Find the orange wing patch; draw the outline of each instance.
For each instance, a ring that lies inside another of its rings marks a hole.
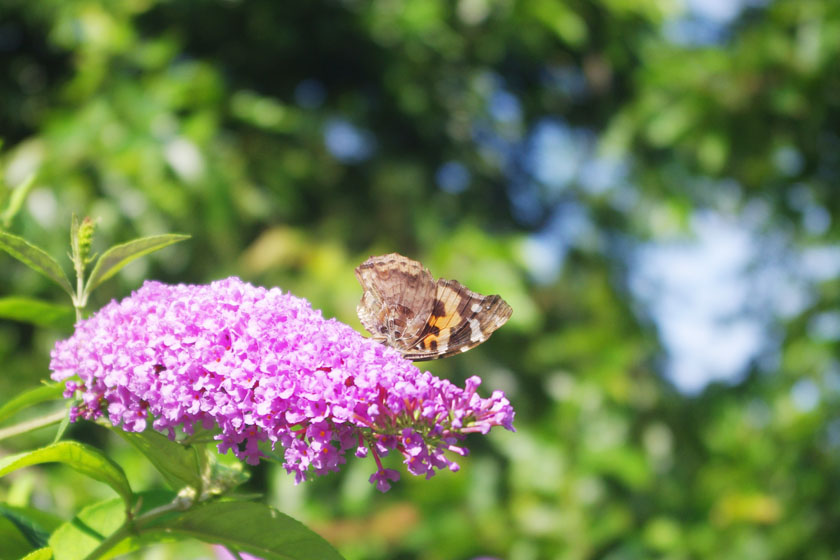
[[[456,310],[448,311],[445,303],[441,300],[436,300],[433,309],[426,326],[423,332],[429,332],[421,338],[419,346],[430,352],[446,352],[448,348],[451,334],[455,328],[462,324],[464,319]]]

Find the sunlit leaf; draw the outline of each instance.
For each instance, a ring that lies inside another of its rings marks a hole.
[[[266,505],[250,502],[228,501],[209,503],[195,507],[158,526],[168,532],[192,537],[210,543],[223,545],[259,556],[267,560],[338,560],[342,558],[328,542],[296,520]]]
[[[51,547],[45,547],[34,551],[24,556],[22,560],[51,560],[53,557],[53,552]]]
[[[87,288],[88,293],[103,282],[110,278],[130,262],[138,258],[178,242],[188,239],[190,235],[176,234],[165,234],[136,239],[110,248],[101,255],[93,269],[88,280]]]
[[[74,309],[70,306],[57,304],[41,300],[19,297],[0,298],[0,318],[30,323],[42,327],[53,327],[63,329],[70,329],[74,323],[75,317]]]
[[[55,281],[73,298],[74,293],[73,289],[65,273],[58,263],[45,251],[31,244],[22,238],[5,232],[0,231],[0,248],[8,253],[34,270]]]
[[[547,0],[534,0],[526,4],[534,17],[555,33],[563,40],[573,44],[578,44],[586,38],[587,32],[586,22],[571,8],[566,3]]]
[[[5,228],[8,228],[14,218],[20,210],[25,200],[35,183],[36,174],[32,173],[21,184],[14,188],[5,208],[0,216],[0,220]]]
[[[57,462],[63,463],[77,471],[98,481],[109,485],[121,496],[126,505],[131,505],[133,500],[133,494],[125,474],[120,466],[96,449],[90,446],[77,442],[65,441],[52,444],[42,448],[5,457],[0,460],[0,477],[21,468],[42,463]]]
[[[118,499],[110,499],[85,507],[73,520],[62,525],[52,534],[49,540],[50,547],[54,550],[54,556],[56,560],[73,560],[82,559],[95,549],[102,541],[121,527],[125,520],[125,511],[124,504]],[[114,557],[112,554],[103,558]]]
[[[126,514],[123,502],[118,497],[96,503],[82,509],[74,519],[61,525],[54,531],[49,540],[50,547],[54,550],[55,560],[76,560],[84,558],[101,544],[103,540],[123,526]],[[173,536],[157,533],[144,536],[130,533],[100,558],[107,559],[136,550],[149,543],[173,541]],[[167,503],[174,498],[174,493],[155,491],[139,493],[140,514]]]

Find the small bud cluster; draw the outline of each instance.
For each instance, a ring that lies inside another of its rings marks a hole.
[[[79,226],[77,235],[78,235],[79,254],[87,265],[92,259],[91,250],[93,237],[96,225],[96,224],[90,217],[85,217]]]

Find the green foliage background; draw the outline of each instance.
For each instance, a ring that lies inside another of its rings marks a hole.
[[[711,43],[683,45],[664,31],[679,14],[671,1],[405,0],[279,2],[272,0],[5,0],[0,7],[0,154],[5,190],[37,172],[36,185],[9,230],[63,256],[72,213],[99,218],[99,248],[143,235],[183,231],[193,238],[130,266],[97,293],[92,308],[126,295],[145,278],[197,284],[230,275],[304,296],[326,314],[358,327],[354,309],[360,294],[352,269],[368,255],[395,250],[422,260],[436,276],[456,278],[481,293],[501,293],[514,309],[512,321],[481,348],[427,367],[458,382],[475,373],[484,377],[483,390],[504,389],[517,409],[516,432],[474,438],[460,472],[418,481],[406,474],[390,493],[380,496],[366,481],[372,465],[352,459],[342,473],[296,487],[279,467],[260,466],[249,485],[270,503],[317,529],[349,559],[452,559],[490,556],[512,560],[608,558],[834,558],[840,548],[838,382],[837,341],[808,329],[814,316],[836,309],[840,284],[833,276],[814,285],[808,303],[791,316],[771,316],[773,360],[757,360],[738,382],[713,384],[697,395],[680,394],[664,377],[662,345],[649,313],[628,288],[639,246],[682,236],[698,213],[715,210],[737,222],[759,205],[768,262],[784,258],[770,241],[783,234],[788,253],[836,244],[840,211],[840,4],[830,0],[769,0],[746,9]],[[529,165],[531,133],[549,118],[580,130],[581,145],[626,164],[626,178],[609,192],[574,182],[561,189],[540,179]],[[49,349],[65,333],[0,320],[0,401],[46,377]],[[0,496],[11,503],[34,504],[68,518],[93,496],[109,496],[106,490],[58,468],[26,470],[0,484]],[[569,206],[584,210],[590,228],[575,237],[557,277],[536,278],[528,258],[529,243]],[[61,291],[5,256],[0,259],[0,294],[61,299]],[[121,444],[94,427],[73,426],[70,436],[104,447],[136,479],[153,488],[159,481]],[[339,158],[325,145],[325,130],[352,125],[369,153]],[[436,174],[443,164],[460,162],[470,178],[461,193],[439,188]],[[819,389],[818,404],[805,410],[794,404],[791,390],[804,380]],[[204,545],[166,546],[154,552],[173,559],[209,554]],[[502,119],[493,109],[500,96],[514,96],[520,109]],[[802,199],[829,219],[826,227],[808,226]],[[29,448],[38,441],[21,437],[3,444],[2,454]],[[780,157],[793,153],[796,165],[780,165]]]

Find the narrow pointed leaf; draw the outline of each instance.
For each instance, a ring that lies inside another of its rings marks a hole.
[[[47,513],[33,508],[12,506],[0,503],[0,516],[12,523],[29,544],[31,549],[37,549],[46,546],[50,533],[62,523],[60,519]]]
[[[0,220],[2,220],[4,227],[8,228],[10,223],[20,210],[25,200],[35,183],[35,174],[33,173],[27,177],[23,183],[14,188],[9,198],[8,203],[0,216]]]
[[[10,417],[18,411],[31,406],[47,401],[61,399],[65,386],[65,382],[60,382],[40,386],[19,394],[7,402],[0,406],[0,422]]]
[[[0,298],[0,318],[24,322],[43,327],[53,327],[70,330],[76,317],[73,307],[35,299],[18,297]]]
[[[73,404],[72,401],[68,401],[66,407],[66,412],[59,425],[57,429],[52,443],[56,443],[61,440],[68,427],[70,423],[70,410]]]
[[[186,511],[158,526],[168,534],[178,534],[195,538],[210,543],[223,545],[259,556],[267,560],[342,560],[340,554],[323,538],[296,520],[268,506],[258,503],[238,501],[208,502]]]
[[[120,466],[96,449],[87,445],[71,441],[63,441],[32,451],[4,457],[0,461],[0,477],[23,467],[50,462],[58,462],[63,463],[77,471],[98,481],[108,484],[120,495],[127,506],[132,505],[133,493],[125,474]]]
[[[74,297],[73,289],[64,271],[56,261],[45,251],[31,244],[22,238],[5,232],[0,231],[0,247],[14,257],[36,271],[55,281],[72,297]]]
[[[28,554],[21,559],[23,560],[52,560],[53,556],[53,552],[50,547],[46,547],[34,551]]]
[[[0,505],[0,510],[8,512],[12,512],[16,515],[26,519],[39,527],[49,534],[65,521],[64,519],[50,512],[27,506],[17,506],[4,503]]]
[[[177,234],[164,234],[155,236],[136,239],[123,244],[117,245],[105,251],[97,261],[88,279],[87,288],[88,293],[100,284],[110,278],[126,265],[135,259],[170,245],[189,238],[189,235]]]

